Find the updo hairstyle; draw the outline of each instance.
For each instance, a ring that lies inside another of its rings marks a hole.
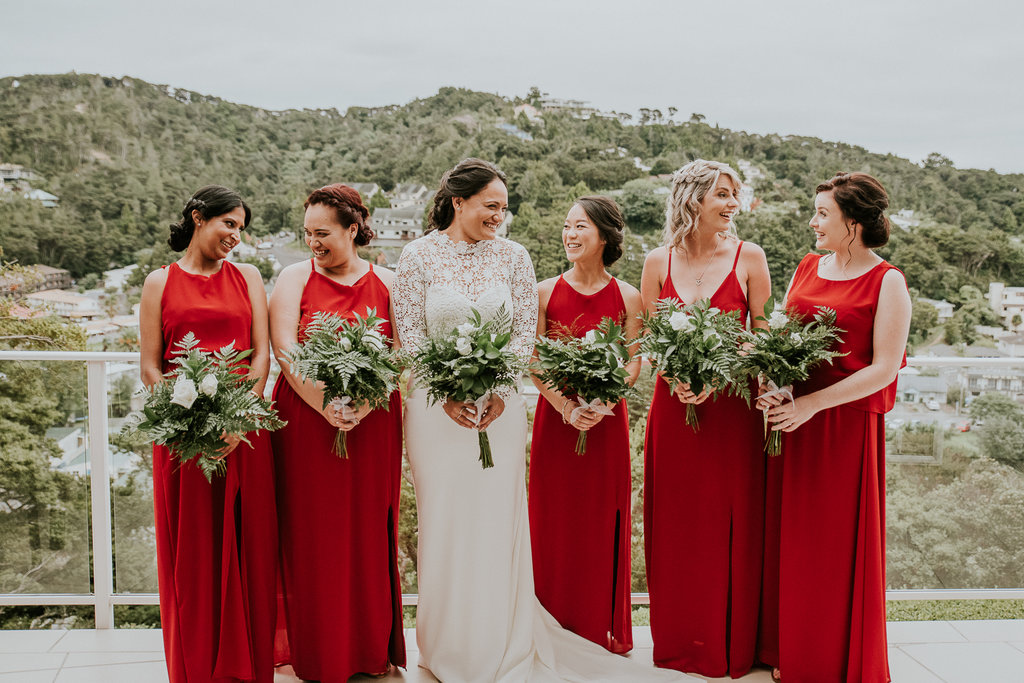
[[[452,224],[455,214],[452,199],[456,197],[467,199],[480,192],[495,179],[499,179],[507,187],[507,177],[495,164],[476,158],[466,158],[444,173],[441,179],[439,188],[434,197],[434,203],[429,216],[430,227],[443,231]]]
[[[673,174],[670,192],[666,202],[666,221],[664,235],[664,244],[672,251],[682,246],[686,237],[698,228],[702,200],[712,191],[722,174],[729,177],[738,189],[742,182],[737,172],[725,163],[701,159],[697,159],[685,165]],[[730,233],[735,234],[735,228],[730,226]]]
[[[603,265],[609,266],[615,263],[622,255],[623,251],[622,246],[625,223],[620,209],[616,202],[606,196],[583,196],[575,200],[574,204],[581,207],[590,221],[594,224],[605,243],[602,255]]]
[[[359,192],[351,187],[340,183],[336,183],[319,188],[311,192],[304,204],[304,208],[308,208],[313,205],[324,205],[334,208],[340,225],[347,229],[354,224],[358,226],[354,241],[356,246],[365,246],[374,238],[375,234],[369,224],[369,211],[363,203]]]
[[[245,218],[242,229],[248,228],[251,218],[251,210],[236,191],[217,185],[209,185],[198,190],[186,203],[182,211],[182,219],[178,222],[170,225],[170,235],[167,242],[171,249],[177,252],[185,250],[191,241],[196,226],[192,215],[193,211],[198,211],[202,218],[207,220],[227,213],[240,206],[244,209]]]
[[[841,172],[816,187],[816,194],[831,192],[844,217],[861,225],[861,239],[865,247],[870,248],[882,247],[888,242],[890,233],[890,222],[884,212],[889,207],[889,197],[879,181],[870,175],[862,172],[847,173]]]

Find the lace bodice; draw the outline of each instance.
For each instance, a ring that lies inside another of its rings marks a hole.
[[[397,265],[393,297],[396,327],[402,345],[414,352],[426,335],[445,335],[471,317],[471,307],[478,310],[485,321],[493,317],[503,304],[512,314],[512,338],[509,348],[525,363],[531,357],[537,322],[537,289],[532,263],[525,248],[517,243],[501,238],[473,243],[452,241],[443,231],[435,231],[410,243],[404,249]]]

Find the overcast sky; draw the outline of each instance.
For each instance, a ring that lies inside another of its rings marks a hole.
[[[1003,0],[844,0],[840,2],[800,2],[793,0],[595,0],[433,1],[257,0],[236,3],[217,0],[0,0],[0,76],[74,71],[141,78],[268,109],[400,105],[449,85],[515,96],[535,86],[555,97],[587,100],[602,109],[636,113],[639,108],[677,108],[683,120],[696,111],[724,127],[750,132],[806,135],[845,142],[919,161],[937,151],[961,166],[1024,173],[1024,5]]]

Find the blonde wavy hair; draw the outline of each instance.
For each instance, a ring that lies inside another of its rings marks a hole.
[[[701,203],[705,196],[716,186],[719,179],[723,174],[729,177],[738,189],[742,183],[736,171],[726,164],[697,158],[673,173],[671,189],[666,202],[666,219],[664,235],[664,245],[672,251],[682,246],[687,236],[697,229],[700,217]],[[735,227],[733,225],[728,232],[735,237]]]

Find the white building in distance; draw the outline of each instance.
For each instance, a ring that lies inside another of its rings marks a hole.
[[[1014,331],[1024,331],[1024,287],[1009,287],[1000,282],[990,282],[987,297],[991,307],[997,314],[1008,329]]]

